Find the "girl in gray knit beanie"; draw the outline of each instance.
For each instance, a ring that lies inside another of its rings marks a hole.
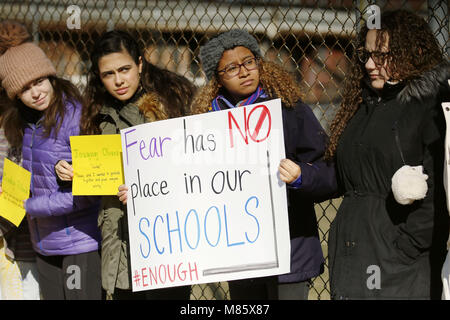
[[[322,158],[325,151],[327,135],[309,107],[300,100],[302,95],[299,85],[287,71],[278,65],[263,59],[257,40],[246,31],[236,29],[221,34],[207,42],[200,50],[200,60],[208,81],[194,98],[191,109],[194,114],[228,109],[258,103],[272,99],[280,98],[282,102],[282,111],[286,154],[289,159],[283,159],[279,166],[280,179],[288,185],[287,191],[291,244],[291,272],[285,275],[243,280],[229,281],[231,299],[307,299],[308,295],[310,279],[322,273],[324,260],[319,239],[313,202],[331,197],[337,190],[334,167],[324,162]]]

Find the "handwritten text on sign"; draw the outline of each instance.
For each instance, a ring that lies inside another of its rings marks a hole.
[[[97,135],[75,136],[70,137],[74,173],[73,186],[73,195],[116,195],[118,191],[118,187],[123,184],[122,154],[120,135]]]
[[[224,111],[155,122],[121,130],[125,183],[129,188],[127,209],[128,213],[133,291],[139,291],[167,287],[275,275],[289,272],[290,258],[289,234],[285,186],[278,178],[277,171],[279,162],[284,156],[284,148],[280,99]]]

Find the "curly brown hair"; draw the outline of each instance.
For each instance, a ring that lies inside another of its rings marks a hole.
[[[377,50],[381,50],[382,45],[388,38],[389,54],[387,61],[390,72],[396,80],[407,82],[417,78],[425,72],[431,69],[443,61],[443,55],[439,47],[438,43],[425,20],[411,12],[400,10],[388,12],[382,14],[381,25],[381,29],[377,30],[377,37],[376,42]],[[339,109],[330,127],[330,137],[325,155],[325,159],[330,160],[334,158],[337,146],[341,135],[350,120],[356,112],[363,101],[362,94],[362,84],[363,80],[366,75],[364,64],[359,61],[355,52],[352,58],[352,64],[345,82],[343,90],[343,99]],[[367,33],[369,30],[365,25],[361,31],[355,42],[355,49],[364,48]]]
[[[302,99],[303,95],[300,86],[292,75],[281,66],[275,63],[259,59],[260,84],[266,93],[270,98],[280,98],[283,104],[289,107],[293,107],[298,100]],[[198,114],[208,112],[210,106],[214,98],[219,94],[221,89],[216,74],[207,84],[200,89],[194,98],[191,105],[191,110],[192,114]]]

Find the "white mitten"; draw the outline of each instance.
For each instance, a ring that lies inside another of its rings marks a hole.
[[[412,203],[416,200],[424,199],[426,195],[428,188],[426,181],[429,176],[423,173],[423,166],[417,166],[413,167],[405,165],[398,169],[395,173],[392,178],[392,190],[395,200],[399,203],[403,205],[407,205]]]

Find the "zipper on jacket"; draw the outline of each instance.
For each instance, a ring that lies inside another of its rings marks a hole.
[[[36,129],[36,125],[30,125],[30,126],[32,130],[31,142],[29,148],[30,146],[30,167],[31,179],[30,192],[32,192],[33,188],[33,147],[35,135]]]
[[[31,124],[30,126],[33,132],[32,132],[30,148],[30,166],[31,180],[30,191],[33,190],[33,148],[35,137],[36,132],[38,129],[38,127],[41,122],[41,120],[40,120],[35,124]]]
[[[35,123],[37,124],[30,124],[30,125],[33,130],[31,142],[30,149],[32,149],[34,142],[35,134],[40,125],[42,121],[42,119],[40,119]]]
[[[33,181],[33,148],[35,137],[36,132],[38,128],[38,124],[42,121],[39,120],[36,124],[31,124],[30,126],[32,130],[32,133],[30,147],[30,168],[31,178],[30,191],[32,194],[33,186],[34,186]],[[43,249],[39,233],[38,223],[36,218],[33,218],[34,222],[36,233],[38,247],[43,251]]]

